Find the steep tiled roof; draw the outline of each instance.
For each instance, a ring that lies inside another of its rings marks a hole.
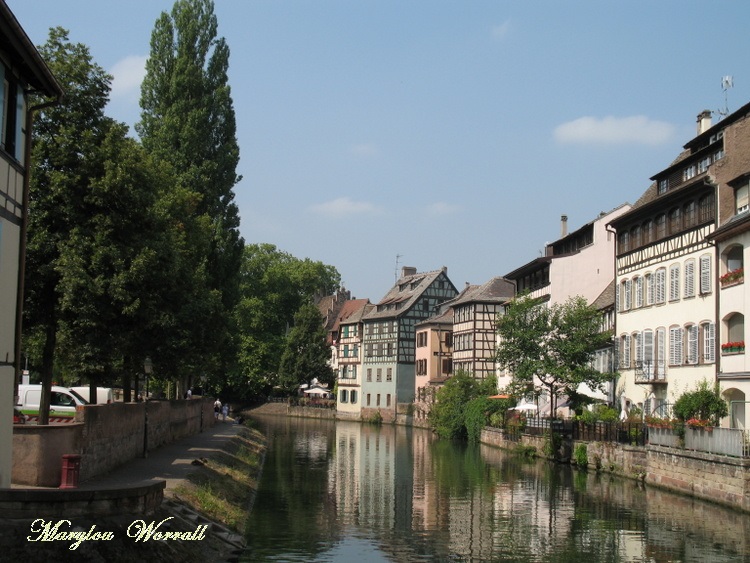
[[[369,299],[353,299],[345,302],[334,324],[333,329],[335,332],[341,324],[351,324],[359,322],[366,311],[369,311],[372,307],[369,302]],[[371,308],[367,308],[369,304]]]
[[[614,278],[600,295],[596,298],[592,304],[595,308],[601,311],[602,310],[610,307],[614,307],[615,301],[615,288],[616,284]]]
[[[467,286],[464,291],[451,302],[453,306],[465,303],[476,302],[489,303],[504,302],[513,298],[515,291],[515,287],[513,283],[502,277],[494,277],[483,285],[475,286]]]
[[[375,307],[375,308],[364,317],[367,319],[390,318],[397,317],[409,310],[414,303],[424,292],[440,275],[446,273],[446,268],[429,272],[420,273],[416,273],[409,275],[403,275]],[[448,279],[446,274],[446,280],[451,283]]]
[[[453,324],[453,307],[447,307],[436,315],[429,318],[417,324],[416,326],[424,326],[436,324]]]

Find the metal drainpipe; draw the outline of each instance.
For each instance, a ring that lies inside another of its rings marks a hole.
[[[20,377],[22,342],[23,310],[25,287],[25,273],[29,204],[29,200],[33,122],[33,116],[35,112],[60,103],[63,96],[59,96],[54,100],[29,107],[26,112],[27,131],[25,141],[25,147],[24,178],[22,192],[22,210],[18,265],[17,290],[14,351],[14,405],[18,396],[18,388]],[[35,93],[30,90],[27,95]]]

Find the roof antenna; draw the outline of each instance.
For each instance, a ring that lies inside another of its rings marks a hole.
[[[394,278],[394,282],[398,282],[398,277],[399,261],[402,256],[403,258],[403,255],[397,254],[396,256],[395,263]]]
[[[725,104],[723,109],[719,109],[716,113],[719,115],[719,119],[723,119],[725,117],[729,114],[728,103],[728,90],[733,87],[733,78],[731,75],[727,75],[722,78],[722,89],[724,93],[724,98]]]

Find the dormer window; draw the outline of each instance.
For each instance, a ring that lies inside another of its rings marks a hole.
[[[666,193],[668,189],[668,180],[669,179],[665,178],[664,179],[660,179],[658,182],[658,194],[660,195]]]
[[[696,164],[692,164],[683,170],[683,181],[686,181],[696,176]]]

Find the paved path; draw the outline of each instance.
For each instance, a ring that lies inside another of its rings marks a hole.
[[[80,490],[96,490],[127,487],[151,479],[166,480],[165,497],[184,480],[188,474],[197,468],[191,463],[198,458],[210,458],[212,454],[221,450],[221,444],[236,434],[240,427],[228,418],[226,423],[219,421],[211,428],[206,429],[201,433],[186,437],[178,441],[150,451],[147,458],[136,458],[104,475],[99,475],[79,484]]]

